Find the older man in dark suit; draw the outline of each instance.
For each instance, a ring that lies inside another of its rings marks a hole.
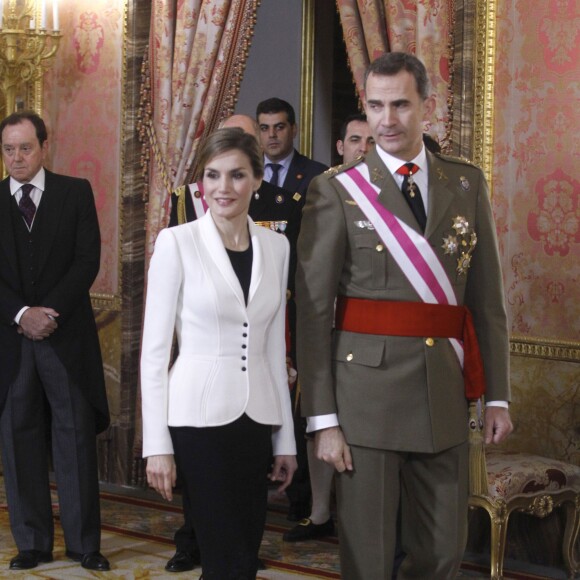
[[[50,416],[52,454],[59,496],[60,514],[68,556],[90,570],[109,570],[109,562],[100,552],[100,519],[96,435],[109,425],[109,416],[99,342],[89,292],[100,266],[100,233],[92,190],[89,181],[55,174],[43,168],[47,150],[47,132],[43,120],[33,112],[13,113],[0,123],[2,154],[9,176],[0,183],[0,358],[2,370],[0,377],[0,430],[5,482],[11,526],[18,553],[9,563],[12,570],[28,569],[52,560],[54,530],[48,474],[47,420]]]
[[[298,359],[303,391],[303,408],[315,437],[317,456],[337,467],[337,495],[342,576],[351,580],[381,580],[390,577],[395,550],[397,512],[400,501],[402,548],[406,555],[396,577],[447,580],[456,576],[466,543],[468,484],[468,433],[467,398],[477,398],[486,380],[485,442],[498,444],[510,433],[507,324],[497,243],[487,185],[481,170],[466,161],[427,152],[422,141],[423,124],[434,111],[434,99],[429,93],[426,69],[416,56],[391,52],[376,59],[367,70],[364,109],[376,144],[364,157],[313,180],[308,193],[299,239],[296,290],[298,310]]]

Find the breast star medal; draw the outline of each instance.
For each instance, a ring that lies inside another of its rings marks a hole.
[[[477,236],[473,228],[469,228],[469,223],[465,217],[458,216],[452,219],[453,224],[452,228],[454,231],[443,237],[443,242],[442,247],[445,255],[457,256],[457,265],[456,270],[459,275],[465,275],[471,264],[472,255],[477,243]]]

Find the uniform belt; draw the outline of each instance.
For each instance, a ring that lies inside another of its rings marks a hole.
[[[471,314],[468,308],[464,306],[443,305],[418,302],[408,302],[373,300],[339,296],[337,300],[335,320],[335,329],[358,333],[388,336],[433,337],[455,338],[463,341],[464,355],[464,377],[466,397],[470,399],[476,399],[483,395],[485,388],[483,365]]]

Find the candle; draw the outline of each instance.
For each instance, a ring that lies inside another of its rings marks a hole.
[[[3,0],[0,0],[0,29],[2,29],[3,25]]]
[[[35,29],[35,22],[34,18],[31,18],[29,24],[30,29],[33,30]]]
[[[53,0],[53,30],[59,30],[59,23],[58,4],[58,0]]]
[[[40,26],[41,29],[46,29],[46,0],[42,0],[41,5]]]

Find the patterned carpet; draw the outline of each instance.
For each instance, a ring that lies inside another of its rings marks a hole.
[[[102,552],[110,559],[112,570],[106,573],[96,573],[87,571],[65,557],[64,541],[60,527],[57,522],[53,563],[42,565],[30,572],[8,572],[8,563],[16,552],[9,528],[3,485],[0,491],[0,578],[32,579],[116,578],[143,580],[166,578],[177,580],[181,578],[200,578],[201,568],[188,573],[174,574],[165,572],[164,565],[173,554],[172,534],[181,522],[180,508],[157,499],[152,493],[121,488],[110,488],[102,493]],[[285,518],[284,502],[271,493],[270,509],[260,555],[267,565],[267,570],[259,573],[258,580],[296,580],[300,578],[340,578],[338,552],[338,542],[336,538],[291,544],[282,542],[282,533],[292,525]],[[489,572],[479,564],[464,562],[459,578],[483,579],[489,577]],[[521,579],[564,578],[556,572],[552,575],[541,575],[524,572],[506,572],[505,578]]]

